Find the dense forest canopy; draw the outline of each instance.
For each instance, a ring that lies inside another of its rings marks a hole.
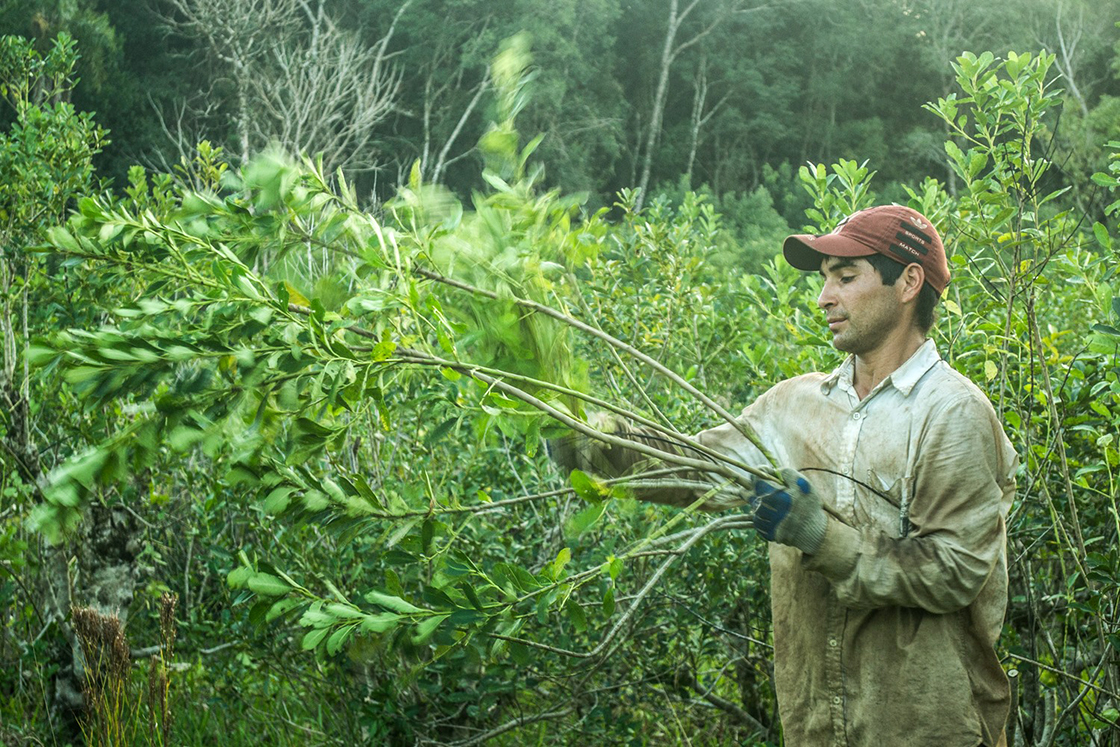
[[[928,175],[953,183],[943,155],[944,126],[921,108],[955,87],[949,62],[963,50],[1051,50],[1067,101],[1054,133],[1065,147],[1064,175],[1080,180],[1103,164],[1101,144],[1117,137],[1115,114],[1120,87],[1114,70],[1117,3],[870,0],[848,3],[808,0],[774,3],[734,0],[550,3],[519,1],[347,0],[328,3],[291,0],[175,0],[144,2],[6,2],[0,9],[0,29],[48,43],[60,30],[73,34],[81,49],[74,103],[113,134],[97,161],[99,173],[122,185],[130,164],[171,167],[205,138],[241,160],[277,138],[286,148],[325,153],[327,168],[348,167],[364,198],[388,199],[419,158],[424,179],[444,183],[463,196],[480,186],[477,144],[495,105],[486,70],[500,41],[524,30],[531,36],[535,73],[520,124],[526,133],[545,135],[536,156],[550,185],[593,194],[595,203],[610,205],[617,190],[642,184],[671,190],[683,182],[740,201],[763,185],[787,224],[800,225],[804,205],[795,170],[808,161],[867,160],[883,182],[914,182]]]
[[[640,482],[555,470],[544,443],[573,430],[610,443],[609,417],[622,416],[676,440],[729,417],[778,380],[838,363],[813,301],[820,284],[774,257],[790,230],[827,231],[858,208],[895,200],[929,215],[947,241],[954,276],[934,336],[944,358],[986,391],[1020,457],[1019,497],[1008,520],[1012,594],[1000,652],[1015,695],[1009,745],[1120,744],[1120,514],[1117,510],[1120,318],[1116,242],[1120,181],[1120,2],[649,0],[394,0],[9,0],[0,3],[0,332],[0,741],[6,744],[782,744],[774,694],[767,560],[745,514],[670,509],[633,499]],[[676,463],[734,483],[740,471],[676,456]]]

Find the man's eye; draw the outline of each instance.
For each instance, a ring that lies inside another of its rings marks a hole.
[[[843,283],[848,283],[854,280],[856,276],[841,276],[840,278],[840,282]]]

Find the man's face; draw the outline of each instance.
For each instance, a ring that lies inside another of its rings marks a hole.
[[[865,258],[824,257],[820,271],[825,282],[817,303],[824,312],[833,336],[833,345],[839,350],[863,356],[879,347],[904,321],[898,289],[901,283],[890,286],[884,285],[878,272]]]

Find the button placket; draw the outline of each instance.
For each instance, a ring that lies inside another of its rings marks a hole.
[[[853,475],[858,441],[863,420],[862,414],[857,411],[852,413],[844,424],[841,437],[841,445],[843,456],[840,465],[846,474]],[[837,483],[836,498],[836,506],[839,512],[850,521],[854,519],[855,491],[855,485],[851,480],[839,479]]]
[[[843,704],[844,690],[843,663],[841,650],[839,643],[843,631],[846,615],[836,602],[830,599],[827,615],[828,648],[825,652],[825,668],[827,688],[830,693],[829,707],[833,738],[837,744],[846,744],[846,736]]]

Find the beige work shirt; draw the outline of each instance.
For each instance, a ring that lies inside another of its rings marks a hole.
[[[1014,496],[1017,457],[986,397],[975,385],[942,361],[930,340],[861,401],[854,390],[852,357],[831,374],[811,373],[775,385],[739,416],[755,430],[780,463],[805,473],[831,514],[822,546],[813,557],[778,543],[770,546],[776,689],[786,743],[794,747],[821,745],[967,747],[1000,745],[1009,708],[1009,685],[995,651],[1007,603],[1006,519]],[[700,442],[750,463],[760,463],[762,457],[730,424],[699,433]]]

